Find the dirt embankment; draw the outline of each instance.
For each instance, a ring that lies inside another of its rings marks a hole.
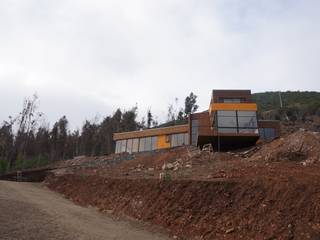
[[[277,180],[270,178],[255,178],[251,180],[239,181],[176,181],[160,182],[154,179],[111,179],[95,176],[66,175],[49,179],[47,184],[51,189],[59,192],[81,205],[86,206],[90,205],[98,207],[102,211],[111,211],[115,214],[124,214],[145,221],[160,225],[171,230],[172,234],[182,237],[207,239],[320,239],[320,183],[314,178],[308,178],[298,182],[295,178]]]

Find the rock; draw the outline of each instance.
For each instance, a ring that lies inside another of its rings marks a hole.
[[[184,167],[188,168],[192,168],[192,165],[190,164],[188,164]]]
[[[154,168],[148,168],[148,171],[154,171]]]
[[[174,165],[170,163],[166,163],[168,164],[165,164],[162,166],[162,170],[170,170],[174,169]]]
[[[228,234],[234,232],[236,230],[233,228],[229,228],[231,229],[227,229],[226,232]]]

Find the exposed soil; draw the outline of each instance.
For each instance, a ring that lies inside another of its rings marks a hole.
[[[51,176],[47,179],[47,183],[50,188],[64,194],[75,202],[85,206],[91,205],[97,207],[102,211],[112,212],[116,215],[124,215],[165,227],[174,235],[191,239],[320,239],[320,133],[300,130],[268,143],[261,142],[255,147],[232,152],[216,153],[202,152],[192,147],[182,147],[159,152],[132,154],[123,154],[88,158],[80,157],[60,163],[63,168],[53,171]]]
[[[320,182],[315,179],[305,178],[303,183],[293,178],[278,181],[271,178],[259,178],[243,181],[177,181],[161,182],[151,179],[111,179],[94,176],[65,175],[51,180],[48,186],[52,189],[64,194],[75,202],[85,206],[91,205],[96,206],[102,211],[111,211],[115,214],[125,214],[140,220],[154,223],[170,229],[172,233],[181,237],[211,239],[320,239]]]

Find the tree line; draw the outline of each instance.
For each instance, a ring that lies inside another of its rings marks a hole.
[[[4,121],[0,127],[0,173],[18,169],[22,169],[46,165],[58,160],[69,159],[80,155],[93,156],[110,154],[114,152],[115,144],[113,140],[113,133],[118,132],[131,131],[161,126],[158,123],[157,119],[151,112],[151,107],[147,112],[146,118],[143,117],[140,121],[137,119],[138,109],[136,106],[128,110],[122,110],[118,108],[114,113],[103,118],[101,122],[86,120],[80,130],[69,130],[69,122],[66,116],[62,116],[59,120],[55,122],[51,128],[45,120],[43,113],[39,112],[39,99],[36,94],[31,97],[24,100],[22,111],[15,117],[9,116],[8,120]],[[174,124],[178,124],[186,120],[189,113],[193,113],[198,109],[198,105],[196,104],[197,96],[191,92],[185,99],[184,106],[177,111],[171,103],[168,108],[168,118],[166,123]]]

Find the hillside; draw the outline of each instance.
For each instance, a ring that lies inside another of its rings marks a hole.
[[[280,103],[279,92],[270,92],[256,93],[252,95],[254,100],[258,105],[259,112],[263,114],[263,113],[267,112],[269,117],[277,119],[282,118],[285,114],[291,120],[302,120],[306,116],[316,115],[320,115],[320,92],[310,91],[287,91],[285,92],[281,92],[281,96],[283,104],[283,108],[284,109],[280,110]]]
[[[305,91],[288,91],[284,92],[281,92],[281,96],[283,104],[284,107],[302,105],[311,105],[316,104],[320,107],[320,92],[311,91],[313,92]],[[258,104],[260,111],[267,111],[277,109],[280,107],[279,94],[279,92],[265,92],[261,93],[256,93],[252,94],[253,98],[254,101]]]

